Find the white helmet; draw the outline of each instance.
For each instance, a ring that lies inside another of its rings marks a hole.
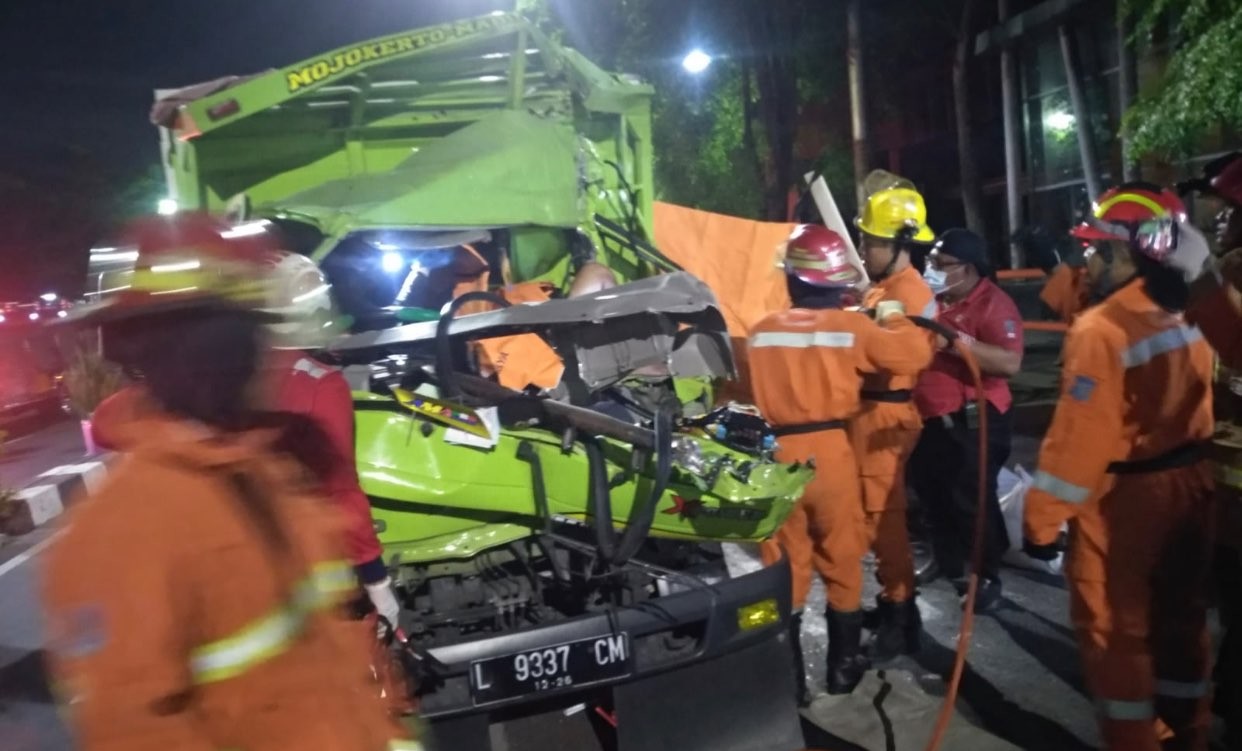
[[[318,265],[305,256],[293,253],[281,253],[275,263],[271,277],[271,294],[267,311],[281,317],[281,321],[268,326],[272,348],[288,350],[310,350],[322,348],[342,332],[341,318],[333,302],[330,285]]]

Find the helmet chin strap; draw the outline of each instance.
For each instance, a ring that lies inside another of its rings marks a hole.
[[[914,234],[914,229],[909,227],[904,227],[893,237],[893,251],[889,262],[880,273],[876,275],[875,280],[878,281],[888,278],[892,274],[900,256],[903,251],[908,250],[908,246]]]
[[[1092,285],[1092,295],[1096,302],[1101,302],[1109,297],[1118,290],[1129,284],[1130,282],[1139,277],[1139,273],[1136,271],[1124,279],[1118,282],[1111,281],[1111,273],[1105,278],[1109,281]]]

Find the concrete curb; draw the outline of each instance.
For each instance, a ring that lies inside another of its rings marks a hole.
[[[64,465],[50,469],[37,477],[33,483],[17,493],[18,512],[10,521],[8,533],[15,536],[28,533],[63,514],[69,506],[97,489],[106,477],[108,464],[111,460],[111,455],[102,455],[78,464]]]

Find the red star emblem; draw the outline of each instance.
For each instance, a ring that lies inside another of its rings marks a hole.
[[[703,502],[699,500],[690,500],[677,495],[672,496],[673,505],[661,513],[668,515],[678,515],[683,518],[691,518],[697,516],[703,507]]]

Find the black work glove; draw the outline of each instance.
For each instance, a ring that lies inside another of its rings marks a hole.
[[[1063,545],[1058,541],[1042,545],[1034,543],[1029,540],[1024,539],[1023,544],[1023,552],[1033,559],[1047,562],[1054,561],[1063,551]]]

